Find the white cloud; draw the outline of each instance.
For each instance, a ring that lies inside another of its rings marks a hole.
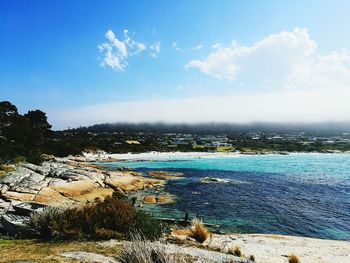
[[[223,45],[220,43],[216,43],[212,45],[213,50],[214,49],[217,49],[221,47]]]
[[[203,44],[199,44],[193,47],[191,48],[194,50],[198,50],[203,48]]]
[[[243,46],[234,41],[229,47],[224,47],[218,43],[213,46],[214,51],[202,60],[192,60],[186,64],[186,68],[196,68],[208,75],[221,79],[225,79],[236,82],[240,85],[248,89],[285,89],[334,88],[350,88],[350,52],[345,50],[324,55],[317,54],[317,45],[315,41],[311,39],[307,30],[297,28],[290,32],[285,31],[280,33],[271,35],[257,42],[251,46]]]
[[[98,45],[98,48],[101,53],[103,53],[102,61],[100,65],[103,66],[107,66],[111,68],[116,71],[124,71],[127,65],[128,65],[127,60],[128,57],[133,56],[146,50],[147,48],[146,44],[137,41],[133,39],[129,36],[129,31],[126,29],[124,29],[123,32],[124,39],[120,39],[116,37],[116,36],[112,30],[108,30],[105,35],[106,42],[102,44]]]
[[[157,56],[160,52],[160,48],[161,42],[159,41],[157,42],[153,43],[155,44],[150,45],[150,48],[153,52],[150,53],[152,57],[157,57]]]
[[[172,45],[172,47],[176,50],[180,50],[179,46],[178,48],[178,43],[177,42],[173,42]]]
[[[197,122],[221,122],[244,123],[257,121],[264,122],[296,122],[301,123],[331,121],[350,121],[350,89],[337,89],[309,90],[286,90],[275,92],[248,92],[235,95],[220,96],[214,97],[204,97],[181,99],[165,99],[111,103],[79,108],[60,110],[53,112],[49,112],[50,119],[54,121],[56,128],[76,127],[80,125],[89,125],[97,123],[114,122],[155,122],[160,121],[177,123],[182,122],[192,123]]]

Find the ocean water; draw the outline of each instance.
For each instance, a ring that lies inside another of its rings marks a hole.
[[[176,203],[145,207],[159,216],[178,217],[189,211],[190,215],[200,214],[206,222],[219,224],[222,231],[227,232],[256,233],[273,233],[345,240],[350,240],[350,154],[293,154],[289,155],[273,155],[208,158],[181,158],[164,160],[140,161],[132,161],[104,164],[108,167],[129,167],[146,173],[151,170],[163,170],[180,172],[184,174],[184,180],[169,181],[165,187],[165,191],[177,196]],[[202,182],[203,177],[226,179],[220,183],[206,183]]]

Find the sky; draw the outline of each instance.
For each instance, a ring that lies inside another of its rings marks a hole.
[[[230,1],[181,0],[175,1],[130,1],[26,0],[0,0],[0,100],[10,100],[23,113],[29,110],[40,109],[47,113],[50,122],[56,130],[107,122],[213,122],[299,122],[350,121],[350,1],[342,0],[277,1],[272,0]]]

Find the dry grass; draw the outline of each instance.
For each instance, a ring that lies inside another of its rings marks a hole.
[[[250,255],[249,258],[251,261],[255,262],[255,259],[254,255]]]
[[[300,263],[300,261],[298,257],[294,254],[290,255],[288,257],[288,262],[291,263]]]
[[[0,164],[0,177],[3,176],[7,175],[8,173],[13,171],[15,170],[15,166],[12,165]]]
[[[158,243],[153,243],[144,239],[140,234],[132,234],[132,242],[127,243],[127,244],[119,257],[120,263],[178,263],[183,262],[175,255],[168,254],[165,252],[165,248]]]
[[[191,231],[190,237],[194,238],[197,242],[202,243],[209,238],[210,234],[209,230],[206,228],[201,220],[196,218],[192,220]]]
[[[58,256],[61,253],[71,251],[83,251],[102,254],[108,256],[119,256],[123,246],[103,247],[94,242],[81,241],[67,242],[41,242],[34,240],[10,240],[0,239],[0,252],[1,250],[0,262],[3,263],[19,261],[23,260],[28,261],[34,261],[40,263],[59,262],[70,263],[78,261]]]
[[[171,235],[176,236],[189,236],[193,233],[192,232],[190,229],[186,228],[182,228],[178,229],[174,229],[171,233]]]
[[[244,256],[243,255],[241,248],[239,246],[235,246],[234,248],[229,250],[229,253],[236,256],[240,257]]]

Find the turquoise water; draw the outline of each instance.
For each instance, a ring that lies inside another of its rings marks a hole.
[[[166,186],[166,191],[177,196],[177,203],[159,206],[155,209],[164,216],[171,214],[190,212],[203,215],[205,221],[218,222],[224,231],[235,232],[289,234],[325,238],[350,240],[350,154],[294,154],[290,155],[274,155],[204,158],[175,159],[147,161],[109,163],[107,166],[118,167],[130,167],[146,173],[150,170],[170,170],[184,173],[185,179],[180,181],[170,181]],[[202,183],[200,178],[209,177],[243,181],[245,184],[223,183]]]

